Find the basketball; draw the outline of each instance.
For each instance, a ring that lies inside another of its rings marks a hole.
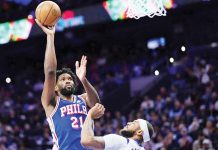
[[[61,16],[61,11],[59,6],[55,3],[51,1],[43,1],[45,2],[41,2],[37,7],[35,11],[36,20],[37,18],[41,24],[45,26],[54,26],[57,22]]]

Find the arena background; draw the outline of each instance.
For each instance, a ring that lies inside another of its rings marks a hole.
[[[126,18],[124,14],[125,0],[54,0],[62,9],[62,19],[57,23],[55,43],[59,69],[64,66],[70,67],[74,70],[74,63],[85,53],[88,57],[87,77],[96,88],[107,111],[104,116],[95,123],[95,129],[96,135],[101,135],[118,132],[126,122],[139,118],[147,119],[154,125],[156,133],[152,141],[145,145],[145,149],[160,150],[189,150],[205,149],[218,149],[218,119],[217,115],[218,109],[217,77],[218,39],[218,0],[166,0],[167,16],[150,18],[145,17],[138,20]],[[33,149],[50,149],[52,145],[52,140],[50,132],[40,100],[44,77],[43,66],[46,38],[34,21],[34,11],[36,7],[42,0],[1,0],[0,11],[0,128],[0,150]],[[80,87],[78,94],[84,90]]]

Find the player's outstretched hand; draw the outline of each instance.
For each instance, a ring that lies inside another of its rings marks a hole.
[[[85,80],[86,74],[86,70],[87,60],[87,56],[85,56],[83,55],[81,59],[80,64],[77,60],[75,64],[76,68],[76,75],[77,75],[81,82],[83,82],[84,78]]]
[[[55,33],[55,26],[51,27],[46,27],[41,24],[36,18],[35,20],[39,27],[41,27],[44,32],[48,35],[51,35]]]
[[[97,119],[104,115],[105,108],[104,107],[102,104],[96,103],[94,107],[93,107],[89,110],[88,115],[91,115],[89,116],[93,119]]]

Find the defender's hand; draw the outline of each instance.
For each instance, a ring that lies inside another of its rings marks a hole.
[[[36,19],[35,20],[39,27],[41,27],[44,32],[48,35],[54,35],[55,31],[55,26],[51,27],[48,27],[48,28],[44,26]]]
[[[86,56],[82,56],[80,63],[80,65],[78,61],[77,60],[75,64],[76,68],[76,74],[80,80],[81,82],[85,79],[86,75],[86,69],[87,61],[87,57]]]
[[[91,115],[89,116],[93,119],[97,119],[103,116],[104,114],[105,109],[103,105],[98,103],[96,103],[94,107],[93,107],[89,110],[88,115]]]

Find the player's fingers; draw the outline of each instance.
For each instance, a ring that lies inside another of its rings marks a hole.
[[[100,105],[98,109],[99,113],[101,114],[104,110],[104,106],[102,105]]]
[[[105,108],[103,108],[102,112],[104,113],[105,112]]]
[[[98,106],[99,104],[100,103],[96,103],[95,106]]]
[[[96,107],[96,113],[99,114],[101,113],[101,109],[99,105]]]
[[[48,26],[47,28],[50,30],[54,30],[55,27],[53,26]]]
[[[101,107],[100,112],[103,113],[104,113],[105,109],[104,107]]]
[[[98,103],[94,104],[98,107],[100,107],[101,104]]]
[[[98,106],[96,108],[96,113],[100,113],[100,110]]]
[[[101,116],[105,113],[103,111],[102,111],[97,114]]]
[[[100,111],[103,105],[102,104],[98,104],[98,108]]]
[[[75,64],[76,69],[80,68],[79,67],[79,62],[77,60]]]
[[[40,27],[44,27],[43,26],[38,20],[39,19],[35,19],[35,21]]]
[[[85,56],[83,61],[83,65],[86,66],[87,64],[87,56]]]
[[[86,59],[86,56],[84,54],[83,61],[83,63]]]
[[[101,112],[99,115],[100,117],[104,115],[104,112]]]
[[[81,61],[81,65],[83,65],[83,63],[84,55],[82,55]]]
[[[35,19],[35,22],[40,25],[42,24],[37,20],[39,19]]]
[[[95,105],[96,107],[100,107],[98,106],[101,104],[97,103]]]
[[[100,104],[99,107],[100,111],[103,107],[104,109],[104,106]]]
[[[82,62],[83,60],[83,64],[84,64],[86,60],[86,56],[84,54],[83,58]]]
[[[98,105],[100,104],[96,103],[94,107],[95,107],[96,111],[97,110],[99,106]]]
[[[104,108],[104,105],[100,104],[100,107],[103,108]]]
[[[85,64],[84,63],[84,56],[83,54],[81,61],[81,65]]]

